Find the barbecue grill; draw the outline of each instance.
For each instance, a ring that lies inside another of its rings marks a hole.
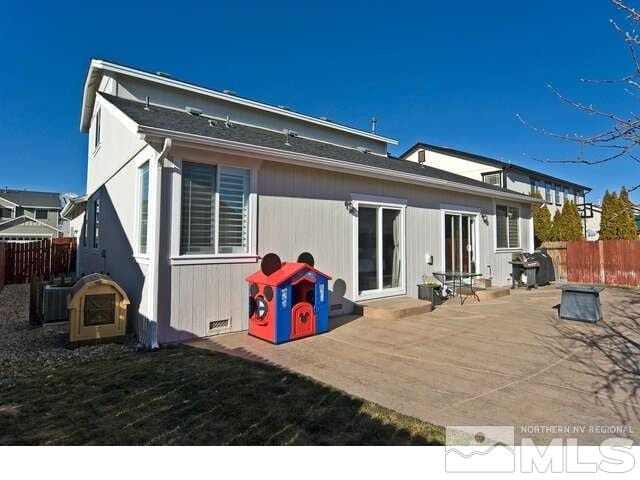
[[[539,285],[545,285],[555,280],[552,258],[545,252],[547,251],[543,249],[530,254],[522,252],[513,254],[511,263],[512,267],[512,288],[520,287],[535,288]]]

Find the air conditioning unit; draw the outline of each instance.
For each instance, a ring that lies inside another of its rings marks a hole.
[[[43,322],[54,322],[68,319],[67,302],[67,297],[73,286],[73,285],[66,286],[54,285],[49,284],[44,286],[43,293]]]

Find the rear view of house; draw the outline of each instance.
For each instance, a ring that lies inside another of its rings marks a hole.
[[[87,193],[83,200],[84,219],[79,250],[80,273],[106,272],[124,287],[131,300],[130,320],[146,345],[248,329],[248,291],[244,278],[259,268],[259,258],[272,251],[285,260],[295,260],[302,251],[312,252],[317,267],[330,276],[330,315],[350,313],[358,301],[396,296],[417,296],[417,282],[437,271],[466,271],[493,277],[493,284],[508,285],[512,253],[533,250],[531,202],[538,202],[525,193],[388,154],[387,147],[398,143],[377,133],[358,129],[237,96],[234,92],[214,90],[155,74],[95,59],[89,67],[82,105],[81,130],[89,135]]]
[[[48,238],[56,238],[62,234],[60,212],[62,208],[62,202],[60,193],[5,189],[0,189],[0,241],[13,242],[26,242],[40,240]]]

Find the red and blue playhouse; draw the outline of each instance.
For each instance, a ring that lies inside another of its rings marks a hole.
[[[276,254],[267,254],[262,261],[260,270],[246,278],[250,285],[249,290],[249,334],[273,343],[278,344],[328,331],[329,327],[328,312],[329,299],[328,282],[331,277],[315,269],[313,258],[309,253],[302,253],[296,262],[281,262]]]

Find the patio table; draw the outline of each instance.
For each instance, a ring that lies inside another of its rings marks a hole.
[[[453,285],[454,295],[460,296],[460,304],[462,305],[469,297],[474,296],[479,303],[480,300],[473,285],[474,278],[482,276],[482,273],[474,273],[458,271],[445,271],[441,272],[434,272],[431,274],[444,285]],[[469,288],[469,294],[463,295],[463,280],[469,279],[469,284],[464,286]],[[448,280],[452,278],[452,282]]]

